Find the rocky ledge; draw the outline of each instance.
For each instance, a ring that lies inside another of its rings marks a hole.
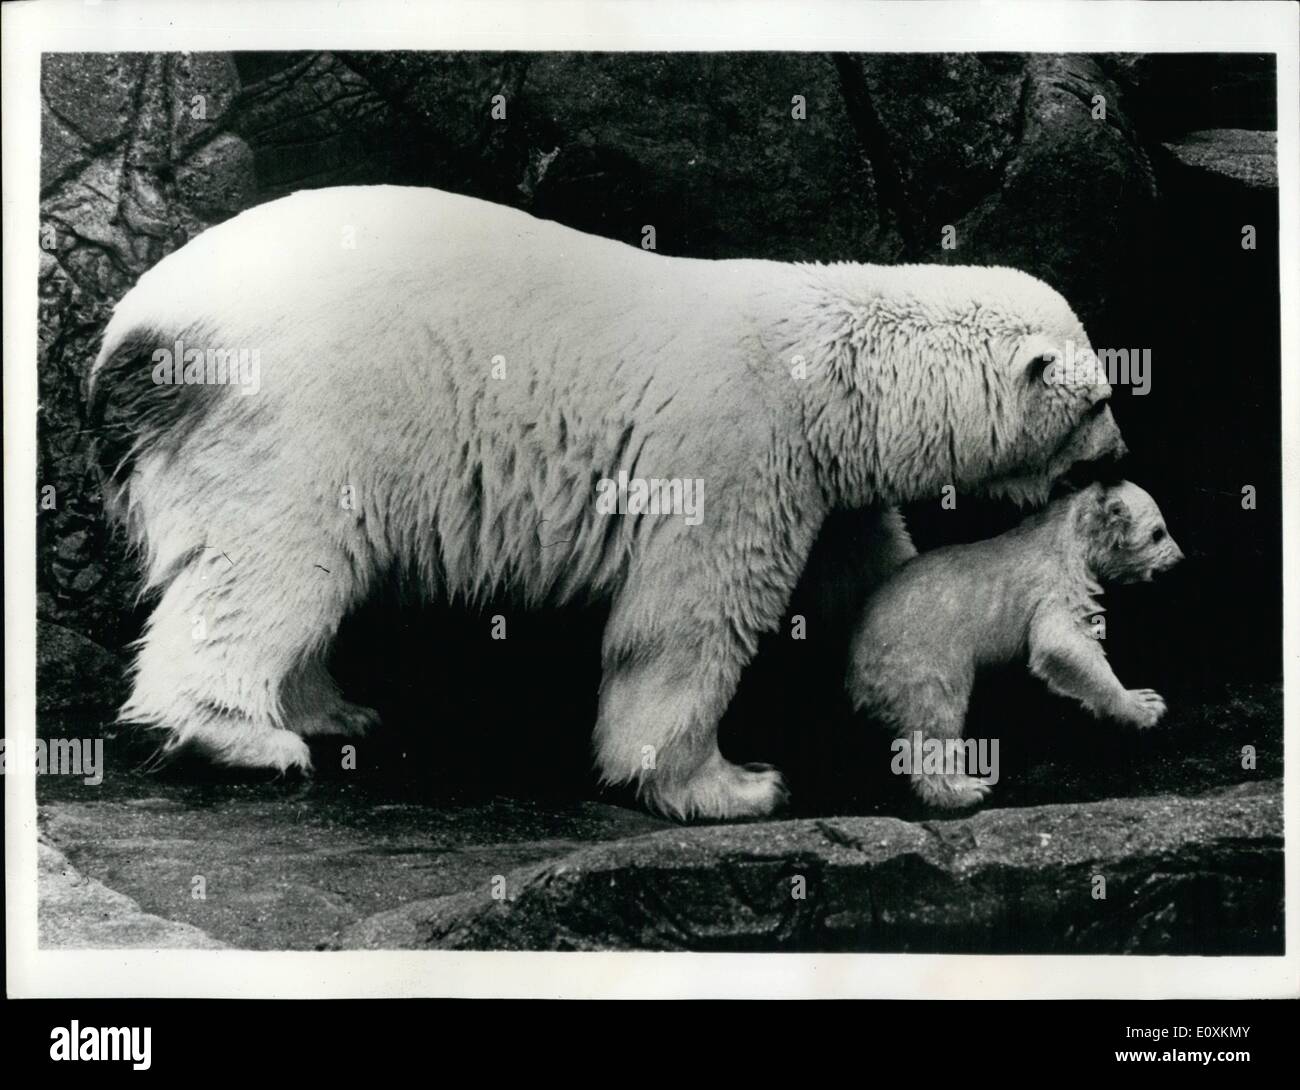
[[[982,812],[961,820],[911,823],[888,817],[833,818],[669,830],[581,850],[558,860],[508,873],[483,889],[417,902],[366,919],[344,933],[346,947],[562,950],[825,951],[992,953],[1282,953],[1280,894],[1283,868],[1281,796],[1276,784],[1232,789],[1219,797],[1136,799]]]

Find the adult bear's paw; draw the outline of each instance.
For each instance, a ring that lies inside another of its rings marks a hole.
[[[735,765],[716,754],[687,779],[680,781],[651,777],[643,781],[641,790],[645,802],[653,809],[667,816],[680,820],[704,819],[725,820],[770,816],[787,803],[789,794],[780,771],[766,764]]]

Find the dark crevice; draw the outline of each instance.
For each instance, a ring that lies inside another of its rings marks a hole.
[[[870,90],[861,67],[852,56],[845,54],[832,54],[848,114],[860,147],[875,180],[879,215],[883,223],[892,223],[904,243],[904,256],[914,260],[920,253],[917,228],[899,166],[892,152],[890,139],[874,107]]]

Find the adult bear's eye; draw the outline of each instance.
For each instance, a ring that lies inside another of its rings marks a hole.
[[[1166,532],[1164,528],[1156,528],[1151,535],[1152,542],[1158,542],[1164,539]]]

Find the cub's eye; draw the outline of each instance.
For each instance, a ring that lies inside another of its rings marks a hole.
[[[1151,535],[1151,542],[1158,542],[1164,539],[1166,535],[1166,530],[1163,528],[1156,528]]]

